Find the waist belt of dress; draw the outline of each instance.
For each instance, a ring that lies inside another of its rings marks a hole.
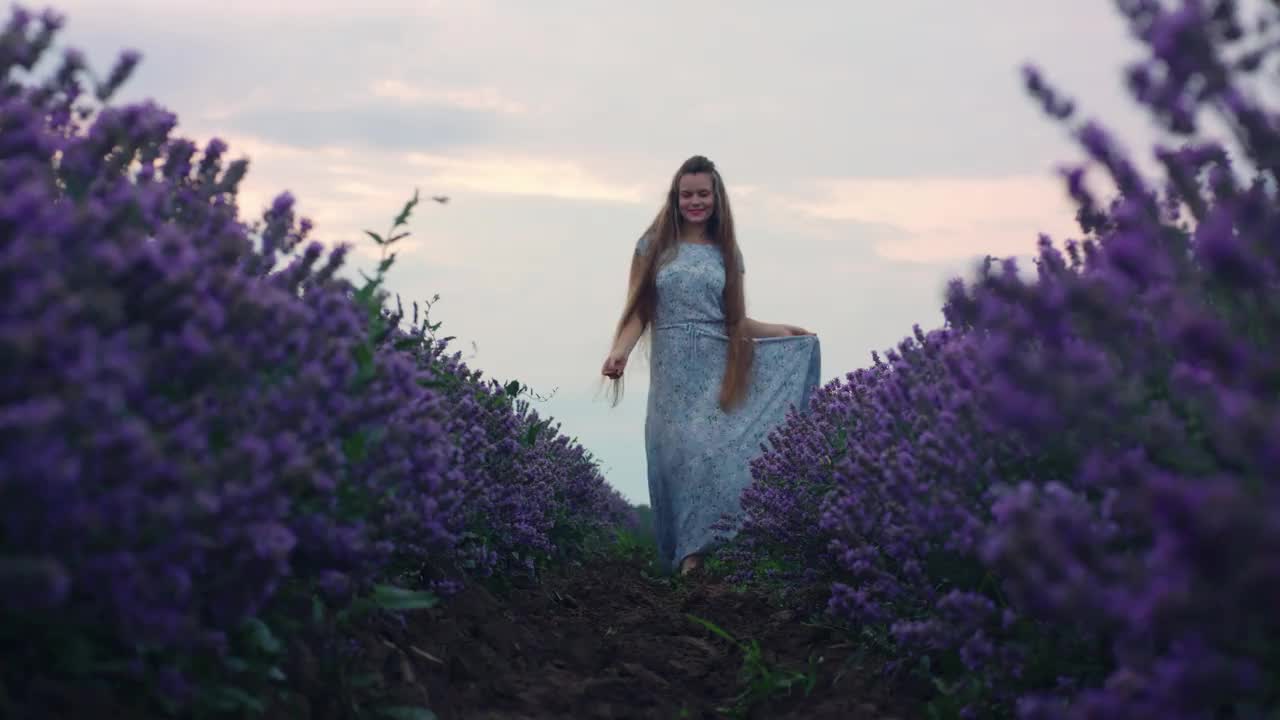
[[[712,329],[718,332],[723,332],[725,323],[716,321],[683,321],[681,322],[672,322],[657,324],[653,326],[653,330],[683,329],[692,330],[696,328]]]

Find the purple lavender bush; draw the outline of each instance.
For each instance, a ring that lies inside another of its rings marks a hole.
[[[1276,197],[1280,166],[1280,126],[1252,89],[1258,69],[1274,74],[1276,7],[1263,8],[1252,22],[1231,2],[1187,2],[1175,10],[1148,3],[1121,4],[1133,32],[1150,47],[1152,57],[1128,70],[1132,93],[1171,132],[1188,138],[1180,149],[1155,149],[1168,174],[1163,188],[1151,188],[1099,125],[1086,122],[1075,128],[1082,145],[1122,189],[1119,200],[1102,213],[1077,181],[1082,168],[1068,172],[1069,187],[1080,202],[1082,224],[1098,238],[1069,263],[1046,249],[1041,255],[1042,280],[1035,286],[981,282],[967,293],[958,289],[948,309],[952,322],[1009,338],[1008,351],[991,355],[1009,363],[1003,396],[1054,409],[1040,423],[1001,427],[1059,464],[1057,475],[1011,484],[992,508],[995,520],[981,556],[1003,578],[1011,600],[1048,623],[1068,618],[1106,642],[1113,665],[1102,682],[1057,699],[1028,697],[1020,704],[1023,717],[1260,717],[1280,710],[1280,517],[1280,468],[1277,338],[1280,321]],[[1230,129],[1243,167],[1233,168],[1227,150],[1197,130],[1207,115],[1214,115]],[[1032,71],[1028,84],[1050,107],[1063,105]]]
[[[7,697],[40,696],[45,668],[142,678],[154,673],[167,700],[186,702],[195,690],[185,682],[195,668],[167,656],[230,658],[237,651],[236,630],[286,587],[338,598],[371,589],[392,553],[449,548],[456,532],[462,475],[454,468],[437,397],[417,384],[421,375],[409,359],[373,342],[350,285],[334,278],[345,251],[324,254],[314,242],[276,270],[277,261],[305,241],[309,223],[294,224],[290,196],[282,195],[265,215],[258,248],[237,216],[233,193],[247,166],[242,160],[223,168],[224,143],[213,140],[197,166],[192,143],[167,137],[176,119],[153,104],[99,108],[87,129],[79,110],[81,55],[70,50],[52,80],[29,88],[13,80],[15,68],[31,68],[62,20],[46,13],[34,41],[25,38],[31,17],[19,9],[6,29],[0,55],[5,79],[0,150],[0,278],[0,407],[0,507],[0,571],[5,629],[55,627],[54,642],[33,642],[21,633],[6,648]],[[103,103],[127,77],[138,56],[127,53],[96,93]]]
[[[823,500],[835,486],[837,458],[846,453],[851,436],[856,437],[858,417],[853,414],[862,385],[854,380],[869,382],[878,369],[851,372],[843,383],[836,379],[814,393],[809,413],[790,411],[784,423],[769,433],[764,451],[750,462],[754,481],[744,492],[741,499],[745,524],[723,519],[717,529],[739,531],[733,542],[724,544],[714,556],[711,567],[722,565],[730,582],[757,588],[786,599],[790,592],[829,576],[834,568],[828,549],[829,537],[805,529],[815,529]]]
[[[862,643],[890,658],[887,670],[921,671],[947,685],[947,695],[976,699],[986,687],[993,693],[1008,693],[1011,673],[1020,671],[1019,647],[1011,643],[1014,617],[986,598],[994,580],[976,555],[988,513],[991,485],[1018,460],[1018,448],[1001,435],[982,431],[972,390],[976,378],[954,372],[972,352],[971,337],[948,329],[925,333],[919,329],[882,359],[873,352],[874,365],[829,384],[816,393],[807,416],[797,416],[773,433],[770,449],[754,461],[754,484],[743,495],[745,519],[738,537],[724,554],[733,578],[749,585],[805,596],[814,583],[826,583],[830,589],[828,612],[856,628]],[[973,667],[961,667],[963,649]]]
[[[1048,718],[1271,718],[1280,705],[1280,492],[1275,469],[1280,466],[1280,260],[1276,189],[1280,176],[1280,124],[1260,100],[1258,73],[1273,83],[1276,7],[1258,8],[1247,24],[1235,3],[1186,0],[1178,6],[1126,0],[1118,6],[1152,55],[1125,76],[1134,95],[1167,130],[1186,139],[1179,148],[1155,148],[1167,176],[1158,187],[1144,178],[1099,124],[1085,121],[1071,128],[1094,165],[1106,171],[1121,192],[1105,209],[1086,190],[1084,165],[1064,172],[1085,238],[1058,249],[1041,240],[1035,281],[1023,280],[1012,261],[986,264],[971,283],[953,282],[945,306],[947,328],[908,340],[873,370],[829,387],[814,400],[820,418],[782,428],[756,466],[741,543],[812,548],[827,542],[835,568],[815,562],[832,583],[829,610],[895,658],[889,667],[919,670],[937,687],[934,709],[940,716]],[[1051,115],[1070,125],[1075,109],[1029,68],[1027,86]],[[1236,158],[1199,128],[1213,114],[1232,133]],[[807,454],[822,468],[798,471],[792,458]]]
[[[473,576],[500,579],[511,574],[533,575],[548,563],[562,561],[607,538],[611,530],[629,524],[633,510],[617,490],[605,483],[595,460],[577,441],[561,434],[559,425],[541,417],[523,397],[534,393],[517,381],[502,383],[468,367],[458,351],[448,351],[449,338],[436,338],[439,323],[433,323],[415,307],[411,331],[400,340],[402,349],[411,349],[420,364],[430,369],[435,379],[426,384],[442,394],[449,410],[448,431],[461,451],[462,468],[469,481],[464,507],[464,530],[453,557],[454,566]]]
[[[56,716],[85,698],[186,712],[249,711],[263,707],[262,694],[290,683],[282,671],[287,640],[314,616],[371,608],[402,610],[426,606],[466,576],[450,566],[477,527],[496,538],[492,547],[519,555],[554,547],[558,528],[603,526],[624,509],[583,451],[522,406],[471,407],[495,395],[423,348],[424,339],[383,306],[382,278],[394,255],[360,288],[338,276],[347,250],[307,241],[312,223],[296,219],[290,194],[279,195],[257,224],[240,222],[235,193],[248,161],[225,162],[226,144],[214,138],[199,156],[192,141],[169,137],[177,118],[151,102],[115,108],[108,102],[139,61],[138,53],[124,53],[105,81],[92,81],[97,106],[81,102],[87,70],[82,53],[70,49],[49,79],[24,78],[51,44],[64,19],[17,8],[0,36],[0,588],[0,716]],[[452,394],[437,386],[450,376],[471,390]],[[504,512],[477,499],[500,497],[511,505]],[[404,208],[392,231],[404,224],[417,197]]]

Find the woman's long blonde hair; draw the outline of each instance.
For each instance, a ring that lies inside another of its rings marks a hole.
[[[743,277],[738,266],[739,255],[730,203],[724,183],[713,162],[700,155],[687,159],[674,174],[663,206],[646,232],[648,244],[645,254],[635,258],[638,280],[631,288],[614,336],[615,343],[624,327],[633,316],[640,317],[642,334],[652,325],[657,305],[656,278],[660,260],[679,242],[681,219],[679,212],[679,183],[683,176],[693,174],[708,174],[712,177],[715,202],[706,226],[708,239],[720,249],[726,271],[723,298],[726,334],[729,340],[725,371],[719,397],[720,407],[726,412],[741,403],[748,390],[755,347],[746,333],[746,315]],[[614,406],[621,398],[620,379],[612,379]]]

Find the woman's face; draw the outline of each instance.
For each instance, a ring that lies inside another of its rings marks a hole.
[[[710,218],[714,207],[715,192],[712,175],[708,173],[693,173],[684,175],[680,178],[678,188],[678,205],[681,216],[684,221],[693,224],[703,224]]]

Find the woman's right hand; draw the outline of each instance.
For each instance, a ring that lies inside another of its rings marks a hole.
[[[607,356],[602,367],[602,374],[612,379],[617,379],[622,376],[627,360],[627,354],[614,348]]]

